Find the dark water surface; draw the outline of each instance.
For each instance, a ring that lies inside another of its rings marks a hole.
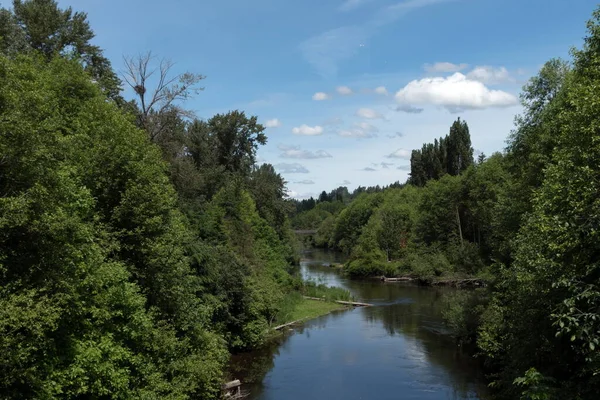
[[[243,388],[253,400],[288,400],[422,399],[429,400],[452,399],[485,399],[485,387],[475,362],[446,336],[441,316],[442,298],[447,290],[418,287],[402,283],[383,283],[376,281],[350,281],[323,264],[343,261],[338,253],[311,250],[304,253],[300,269],[304,277],[329,285],[343,287],[351,291],[355,298],[371,303],[376,306],[338,312],[307,322],[301,327],[293,329],[261,350],[237,356],[232,362],[232,374],[244,383]]]

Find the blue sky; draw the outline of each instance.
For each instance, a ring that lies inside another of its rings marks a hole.
[[[522,84],[550,57],[568,57],[569,47],[581,45],[586,23],[598,3],[590,0],[249,0],[160,1],[150,0],[59,0],[59,4],[86,12],[96,34],[95,43],[101,46],[118,71],[123,68],[122,57],[152,50],[155,55],[173,60],[177,72],[190,71],[206,75],[204,92],[186,104],[202,118],[235,109],[245,110],[267,125],[268,144],[259,151],[260,160],[274,164],[287,180],[290,196],[305,197],[346,184],[351,190],[357,186],[382,185],[408,178],[409,151],[448,133],[449,126],[459,116],[468,122],[474,148],[487,154],[503,149],[519,109],[518,96]]]

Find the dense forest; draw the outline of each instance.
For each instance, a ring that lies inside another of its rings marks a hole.
[[[600,11],[596,11],[588,24],[588,33],[582,48],[572,50],[572,60],[550,59],[523,88],[521,98],[524,113],[516,117],[515,127],[508,137],[506,150],[487,156],[480,154],[475,161],[467,122],[458,118],[451,126],[447,135],[412,152],[410,176],[406,184],[361,189],[353,193],[342,187],[308,200],[296,201],[296,214],[291,220],[296,229],[317,230],[312,239],[313,245],[341,250],[351,256],[343,270],[353,277],[384,276],[410,276],[425,284],[447,279],[478,277],[487,282],[487,287],[469,292],[457,292],[445,311],[445,317],[459,342],[476,346],[476,356],[482,360],[495,394],[500,398],[547,399],[593,399],[600,393],[600,250],[599,244],[600,196]]]
[[[100,48],[90,43],[94,36],[84,13],[60,8],[54,0],[15,0],[11,9],[0,9],[0,276],[0,397],[5,399],[130,398],[157,399],[215,398],[219,396],[229,353],[255,347],[264,341],[265,331],[279,320],[291,297],[303,289],[303,282],[291,272],[297,260],[296,242],[287,217],[294,205],[286,197],[285,182],[270,164],[256,165],[256,149],[267,142],[263,127],[254,117],[237,110],[201,121],[185,108],[185,101],[199,91],[203,76],[194,73],[172,74],[171,63],[148,54],[126,59],[127,72],[118,76]],[[133,93],[135,98],[126,101],[125,92]]]

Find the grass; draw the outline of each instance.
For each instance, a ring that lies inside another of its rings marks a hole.
[[[303,299],[302,301],[290,315],[290,321],[294,321],[302,319],[307,319],[305,320],[316,318],[320,316],[325,315],[335,310],[344,308],[341,304],[325,301],[312,300],[308,299]]]
[[[349,301],[353,300],[351,295],[348,290],[336,287],[329,287],[323,284],[319,284],[313,281],[305,281],[302,290],[303,295],[310,297],[324,298],[325,300],[332,301],[338,300]]]
[[[284,299],[273,325],[279,325],[302,319],[312,319],[329,313],[332,311],[345,308],[341,305],[331,301],[324,301],[305,299],[299,292],[294,292],[288,294]]]

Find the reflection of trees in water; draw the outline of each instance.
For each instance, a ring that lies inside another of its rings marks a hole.
[[[463,399],[469,397],[473,390],[477,390],[480,398],[484,398],[485,393],[484,378],[478,363],[464,348],[457,346],[454,340],[448,336],[442,320],[442,298],[447,290],[419,288],[415,287],[406,291],[412,302],[408,302],[363,309],[364,319],[372,324],[380,323],[390,336],[401,335],[425,357],[428,363],[435,367],[441,368],[446,372],[447,380],[446,384],[454,390],[454,397]]]
[[[327,315],[310,321],[305,324],[290,329],[276,336],[269,340],[260,348],[250,352],[236,354],[231,357],[228,372],[228,380],[240,379],[243,385],[244,390],[250,392],[252,399],[263,390],[262,383],[267,373],[274,368],[274,359],[284,350],[288,349],[291,343],[290,339],[295,335],[304,335],[310,338],[310,331],[317,329],[325,329],[328,323],[332,321],[343,317],[344,311],[335,311]]]

